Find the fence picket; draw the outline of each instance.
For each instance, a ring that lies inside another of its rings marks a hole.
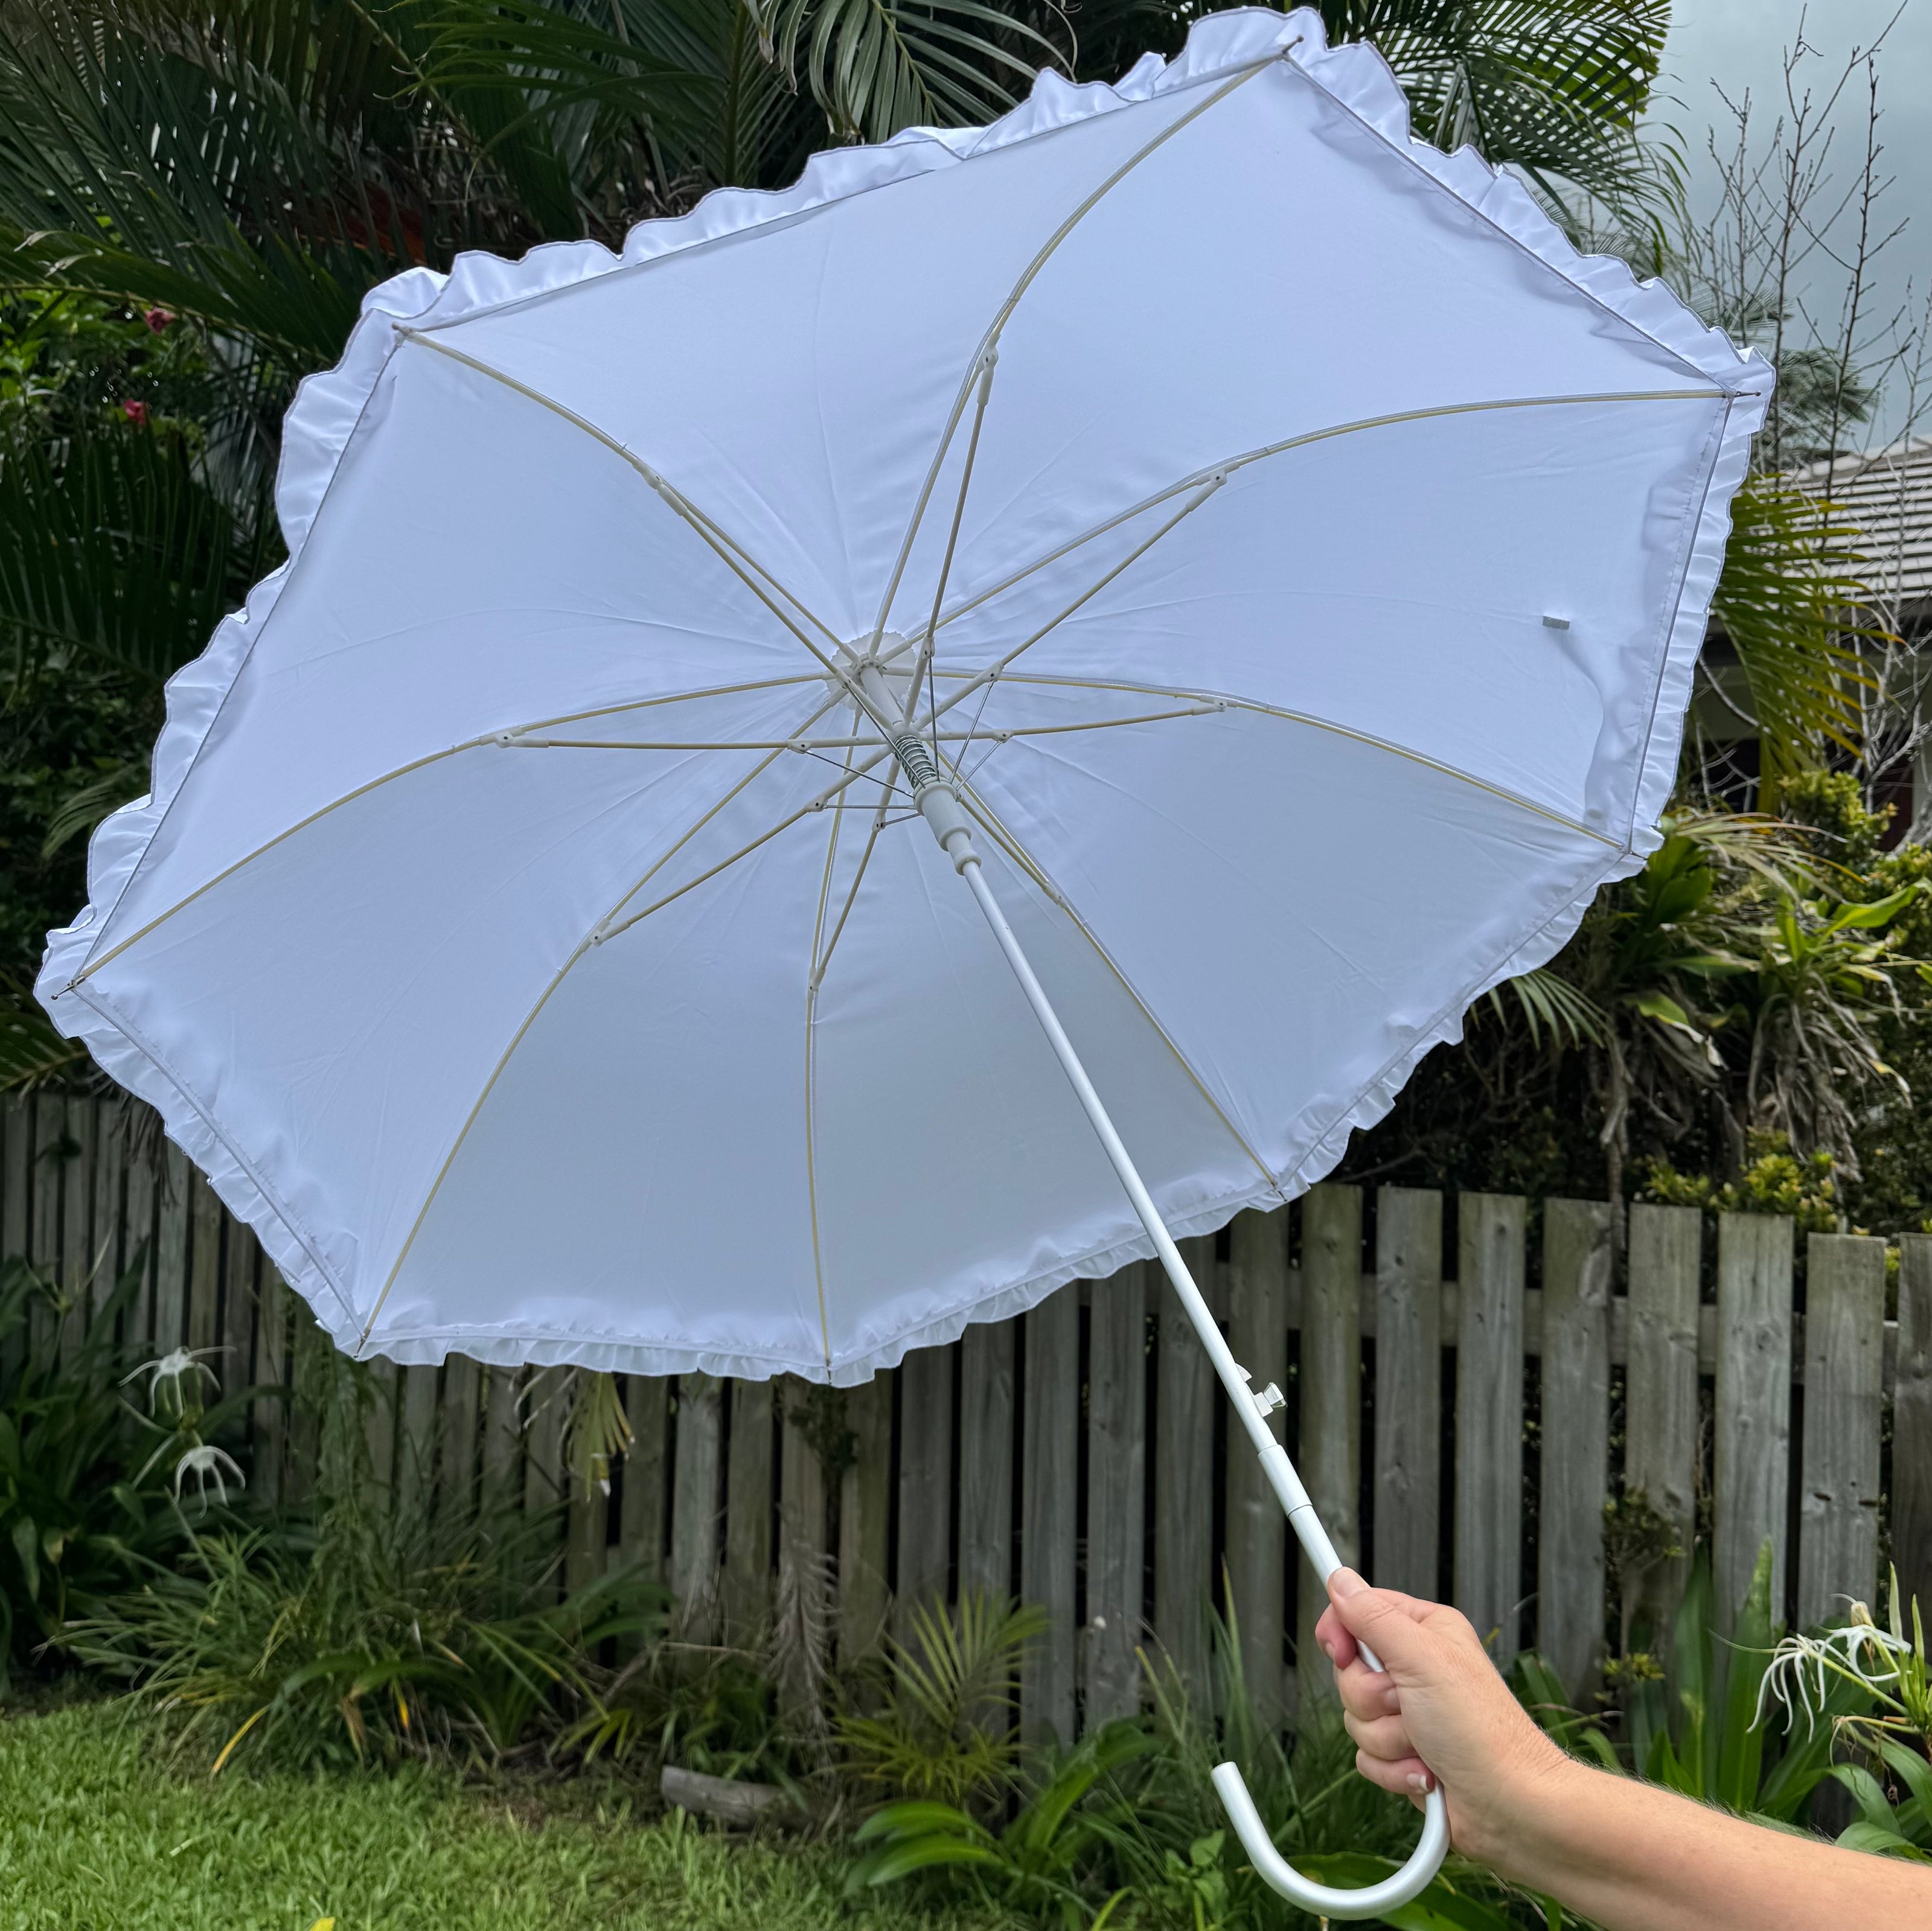
[[[70,1362],[78,1354],[86,1333],[92,1294],[92,1224],[91,1190],[94,1160],[98,1103],[90,1097],[74,1095],[67,1100],[67,1150],[63,1165],[61,1283],[68,1305],[62,1325],[62,1359]]]
[[[1012,1589],[1012,1508],[1015,1324],[1005,1321],[970,1325],[962,1337],[959,1492],[959,1585],[962,1594],[979,1591],[1010,1596]]]
[[[1028,1736],[1053,1735],[1067,1743],[1076,1738],[1076,1487],[1080,1420],[1078,1286],[1075,1283],[1054,1293],[1026,1316],[1023,1396],[1022,1593],[1026,1600],[1040,1605],[1049,1618],[1046,1636],[1030,1654],[1022,1681],[1022,1728]]]
[[[524,1370],[499,1364],[488,1369],[482,1480],[484,1512],[493,1516],[508,1507],[522,1488]]]
[[[1456,1601],[1486,1639],[1493,1637],[1492,1654],[1500,1666],[1514,1659],[1519,1646],[1518,1613],[1521,1597],[1522,1457],[1526,1202],[1522,1197],[1463,1194],[1459,1201],[1459,1320],[1457,1333],[1454,1564]]]
[[[188,1292],[188,1346],[196,1351],[215,1349],[220,1344],[221,1258],[225,1218],[220,1200],[198,1168],[189,1170],[190,1217]],[[228,1376],[225,1363],[221,1366],[224,1385],[227,1385]]]
[[[727,1640],[748,1642],[766,1625],[771,1613],[774,1486],[774,1382],[738,1381],[730,1384],[724,1569],[721,1586],[721,1623]]]
[[[1720,1630],[1726,1633],[1748,1589],[1761,1545],[1768,1537],[1772,1545],[1772,1603],[1774,1619],[1784,1615],[1791,1374],[1793,1228],[1787,1218],[1726,1212],[1719,1216],[1716,1428],[1714,1447],[1714,1531],[1713,1572]]]
[[[668,1378],[634,1375],[628,1378],[626,1394],[626,1414],[633,1438],[622,1462],[619,1548],[621,1560],[638,1565],[645,1575],[655,1579],[663,1576],[668,1490],[671,1384]]]
[[[264,1255],[260,1261],[256,1380],[265,1392],[252,1405],[250,1477],[260,1501],[272,1509],[283,1499],[287,1419],[286,1398],[280,1393],[291,1376],[289,1349],[290,1296],[280,1273]],[[129,1174],[130,1192],[134,1174]]]
[[[432,1365],[412,1364],[400,1370],[399,1435],[396,1482],[401,1507],[412,1510],[424,1507],[434,1483],[439,1429],[440,1369]]]
[[[170,1140],[164,1145],[157,1231],[154,1342],[157,1354],[164,1354],[182,1344],[186,1329],[188,1297],[188,1248],[190,1213],[188,1178],[191,1168],[184,1151]]]
[[[1155,1470],[1154,1610],[1156,1631],[1166,1656],[1201,1709],[1210,1701],[1208,1617],[1214,1582],[1214,1481],[1216,1386],[1211,1365],[1177,1295],[1158,1281]],[[1220,1314],[1226,1302],[1212,1236],[1181,1242],[1182,1255],[1210,1309]]]
[[[1302,1200],[1301,1307],[1298,1468],[1311,1498],[1344,1564],[1358,1568],[1361,1560],[1359,1505],[1360,1420],[1362,1198],[1359,1188],[1330,1184],[1313,1188]],[[1298,1556],[1293,1567],[1298,1696],[1332,1699],[1332,1675],[1325,1668],[1298,1666],[1319,1658],[1312,1632],[1327,1600],[1312,1572]]]
[[[253,1384],[255,1379],[255,1345],[258,1310],[256,1276],[260,1247],[253,1230],[231,1219],[225,1228],[222,1329],[222,1378],[224,1388],[232,1392]],[[434,1393],[426,1426],[434,1428]]]
[[[841,1658],[850,1663],[875,1648],[884,1630],[889,1601],[890,1520],[892,1490],[891,1465],[892,1370],[886,1370],[844,1394],[846,1425],[852,1434],[853,1460],[843,1474],[839,1501],[839,1647]]]
[[[123,1319],[123,1337],[133,1348],[150,1340],[154,1331],[155,1264],[155,1179],[159,1148],[124,1140],[124,1184],[122,1259],[122,1267],[131,1266],[146,1243],[142,1258],[144,1282]],[[282,1372],[286,1372],[287,1357],[282,1357]]]
[[[1624,1484],[1626,1496],[1640,1493],[1674,1532],[1680,1555],[1654,1561],[1641,1574],[1622,1579],[1631,1599],[1623,1605],[1634,1642],[1660,1654],[1666,1644],[1688,1576],[1695,1520],[1699,1459],[1698,1333],[1702,1216],[1697,1208],[1637,1204],[1628,1209],[1628,1325]]]
[[[689,1641],[706,1643],[714,1638],[717,1580],[722,1444],[721,1384],[716,1377],[693,1372],[676,1378],[675,1454],[672,1490],[670,1587],[680,1606],[681,1623]]]
[[[1244,1437],[1230,1427],[1226,1468],[1227,1547],[1225,1554],[1229,1604],[1238,1624],[1244,1674],[1258,1721],[1268,1726],[1277,1726],[1288,1714],[1288,1684],[1284,1662],[1288,1542],[1282,1508]],[[1238,1215],[1231,1225],[1228,1274],[1229,1343],[1256,1390],[1287,1382],[1288,1227],[1286,1209],[1267,1214],[1251,1210]]]
[[[1932,1235],[1909,1234],[1901,1237],[1892,1465],[1892,1541],[1901,1588],[1932,1615]]]
[[[1084,1633],[1084,1714],[1088,1727],[1133,1714],[1139,1707],[1140,1671],[1136,1652],[1142,1639],[1143,1605],[1146,1360],[1146,1294],[1144,1266],[1132,1265],[1092,1288],[1089,1351],[1087,1567],[1087,1621]]]
[[[44,1092],[35,1096],[30,1258],[43,1279],[58,1281],[61,1230],[61,1183],[65,1159],[66,1125],[64,1100],[58,1094]],[[58,1334],[52,1309],[44,1302],[37,1301],[30,1319],[29,1344],[38,1354]]]
[[[24,1096],[14,1095],[0,1103],[0,1252],[8,1262],[27,1257],[31,1250],[31,1216],[33,1127],[32,1102]],[[10,1384],[26,1359],[26,1336],[16,1332],[0,1339],[0,1376]]]
[[[901,1389],[898,1540],[896,1609],[898,1634],[905,1636],[910,1611],[918,1602],[944,1601],[948,1594],[950,1546],[954,1351],[950,1347],[914,1349],[904,1357],[899,1370]]]
[[[469,1356],[452,1353],[445,1363],[436,1480],[438,1507],[456,1519],[467,1517],[474,1510],[483,1369]],[[270,1315],[267,1284],[279,1279],[265,1261],[262,1273],[264,1333]]]
[[[97,1102],[92,1225],[88,1239],[88,1268],[92,1278],[91,1304],[96,1310],[110,1299],[121,1280],[122,1264],[124,1161],[125,1109],[110,1102]]]
[[[1377,1205],[1375,1500],[1372,1579],[1382,1586],[1432,1598],[1438,1593],[1442,1318],[1442,1195],[1436,1192],[1384,1186],[1378,1190]]]
[[[1808,1242],[1802,1486],[1800,1489],[1798,1620],[1805,1626],[1844,1612],[1846,1597],[1871,1603],[1877,1579],[1883,1348],[1886,1266],[1885,1241],[1874,1237],[1813,1234]]]
[[[1604,1506],[1608,1489],[1610,1318],[1612,1265],[1610,1210],[1607,1201],[1551,1199],[1544,1207],[1538,1564],[1538,1645],[1576,1705],[1586,1708],[1604,1645]]]

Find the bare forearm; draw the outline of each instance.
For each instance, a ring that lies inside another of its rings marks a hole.
[[[1654,1786],[1572,1763],[1549,1773],[1525,1798],[1492,1861],[1512,1881],[1556,1898],[1571,1910],[1615,1931],[1841,1931],[1845,1924],[1932,1926],[1932,1868],[1845,1850],[1732,1818]]]

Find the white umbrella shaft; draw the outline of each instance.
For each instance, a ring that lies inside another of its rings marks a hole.
[[[1228,1394],[1305,1553],[1324,1585],[1340,1561],[1288,1454],[1267,1423],[1265,1408],[1234,1358],[984,874],[962,808],[916,738],[895,737],[895,748],[935,836],[970,887],[1150,1240]],[[1423,1836],[1406,1864],[1381,1884],[1358,1890],[1340,1890],[1308,1880],[1280,1856],[1252,1801],[1238,1768],[1230,1762],[1216,1767],[1213,1780],[1255,1869],[1270,1886],[1306,1910],[1334,1918],[1357,1919],[1380,1915],[1417,1897],[1433,1878],[1448,1847],[1446,1808],[1439,1783],[1428,1795]],[[1376,1669],[1381,1664],[1364,1645],[1364,1657]]]

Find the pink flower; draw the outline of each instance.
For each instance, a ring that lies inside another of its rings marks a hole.
[[[123,414],[130,423],[137,427],[145,427],[148,423],[149,413],[148,406],[145,402],[134,399],[126,399],[121,404]]]
[[[173,313],[160,307],[151,307],[145,311],[144,319],[149,329],[158,334],[164,331],[176,318]]]

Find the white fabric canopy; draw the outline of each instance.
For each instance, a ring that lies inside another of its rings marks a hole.
[[[716,193],[686,217],[638,226],[620,257],[586,242],[404,274],[373,292],[339,367],[305,384],[288,421],[278,502],[292,556],[173,682],[152,791],[97,835],[88,909],[51,939],[39,991],[59,1024],[148,1101],[344,1346],[422,1363],[446,1353],[646,1372],[796,1372],[843,1383],[1150,1249],[989,934],[830,664],[876,656],[902,694],[934,612],[928,738],[961,775],[991,881],[1172,1226],[1198,1233],[1318,1180],[1484,989],[1550,956],[1600,884],[1639,864],[1672,781],[1692,667],[1769,371],[1616,262],[1579,257],[1511,178],[1411,139],[1402,94],[1372,51],[1324,48],[1317,16],[1250,10],[1202,20],[1178,61],[1078,89],[1048,75],[1000,122],[820,155],[785,193]]]

